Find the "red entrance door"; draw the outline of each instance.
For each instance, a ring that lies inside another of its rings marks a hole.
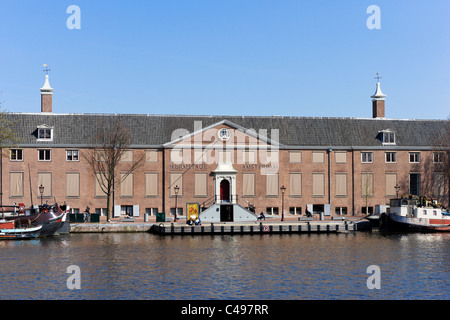
[[[220,200],[223,201],[230,201],[230,185],[229,181],[224,179],[224,180],[221,181],[220,186]]]

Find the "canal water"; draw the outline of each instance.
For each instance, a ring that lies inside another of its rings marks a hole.
[[[273,300],[315,299],[322,300],[433,299],[450,299],[450,234],[412,234],[368,232],[351,233],[345,234],[304,234],[169,236],[162,236],[144,233],[132,234],[73,234],[52,238],[23,241],[0,241],[0,299],[38,299],[53,300],[60,299],[141,300],[145,299],[182,300],[236,299]],[[379,288],[369,289],[367,284],[369,277],[379,276]],[[80,272],[68,273],[68,266],[77,266]],[[378,266],[379,272],[368,272],[369,266]],[[80,289],[71,289],[67,287],[77,283]]]

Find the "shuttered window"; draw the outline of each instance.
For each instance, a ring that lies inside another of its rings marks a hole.
[[[347,196],[347,174],[345,173],[336,173],[335,176],[335,188],[336,196]]]
[[[80,195],[80,177],[79,173],[67,173],[66,176],[66,197],[79,197]]]
[[[325,185],[324,184],[324,173],[313,173],[313,196],[324,196]]]
[[[208,196],[207,195],[207,173],[195,173],[194,178],[194,184],[195,184],[194,188],[195,196],[204,197]]]
[[[178,195],[181,196],[183,193],[183,186],[182,173],[170,173],[170,194],[171,196],[175,196],[175,191],[174,189],[176,185],[177,187],[178,185],[179,189]]]
[[[290,196],[301,196],[302,192],[302,174],[300,173],[290,173],[290,183],[289,188],[290,192]]]
[[[52,174],[50,173],[38,173],[38,187],[42,185],[43,187],[44,185],[44,191],[42,195],[44,197],[50,197],[52,194]],[[37,196],[40,197],[40,194]]]
[[[278,174],[267,174],[266,177],[266,195],[269,196],[278,196]]]
[[[324,152],[320,151],[320,152],[313,151],[312,154],[312,162],[315,163],[324,163]]]
[[[121,180],[120,189],[120,193],[121,197],[132,197],[133,195],[133,174],[129,174],[126,178],[124,173],[121,173],[120,176],[120,182]]]
[[[10,197],[23,197],[24,195],[24,173],[22,172],[11,172],[10,175]]]
[[[157,196],[158,194],[158,173],[146,173],[145,176],[145,183],[146,189],[145,187],[146,196],[153,197]]]
[[[386,173],[386,196],[396,196],[396,191],[395,187],[397,183],[397,174],[395,173]]]
[[[243,176],[243,196],[255,196],[255,174],[253,173],[244,173]]]
[[[373,173],[362,173],[361,188],[362,195],[363,197],[368,196],[372,196],[373,194]]]

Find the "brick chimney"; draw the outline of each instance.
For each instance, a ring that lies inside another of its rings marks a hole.
[[[372,100],[373,112],[373,118],[385,118],[385,99],[386,95],[383,94],[380,87],[380,83],[378,80],[375,95],[371,96]]]
[[[40,89],[41,93],[41,112],[46,113],[52,113],[52,108],[53,88],[52,89],[50,85],[49,82],[49,77],[47,73],[45,82],[43,87]]]

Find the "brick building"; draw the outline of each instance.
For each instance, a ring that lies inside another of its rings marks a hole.
[[[204,209],[216,203],[235,203],[255,211],[281,216],[283,208],[285,216],[304,214],[306,209],[331,215],[357,216],[374,211],[376,206],[389,204],[389,198],[399,195],[422,195],[440,200],[444,205],[448,205],[448,183],[439,165],[442,161],[442,153],[432,146],[445,135],[447,120],[398,120],[385,118],[385,97],[378,82],[372,100],[373,118],[318,118],[266,116],[196,116],[105,114],[56,114],[52,112],[52,89],[47,75],[45,84],[41,91],[41,113],[8,113],[8,118],[15,122],[17,135],[20,141],[1,161],[1,200],[3,205],[15,203],[38,204],[42,200],[38,187],[44,186],[42,201],[66,203],[76,212],[83,212],[86,206],[105,215],[106,198],[95,178],[95,174],[82,155],[93,147],[93,140],[99,123],[111,123],[119,119],[131,132],[131,143],[116,172],[118,179],[134,159],[144,155],[145,163],[125,179],[114,192],[114,216],[125,214],[140,216],[164,211],[167,215],[175,213],[175,200],[178,214],[185,214],[187,203],[197,203]],[[175,196],[175,185],[180,189]]]

